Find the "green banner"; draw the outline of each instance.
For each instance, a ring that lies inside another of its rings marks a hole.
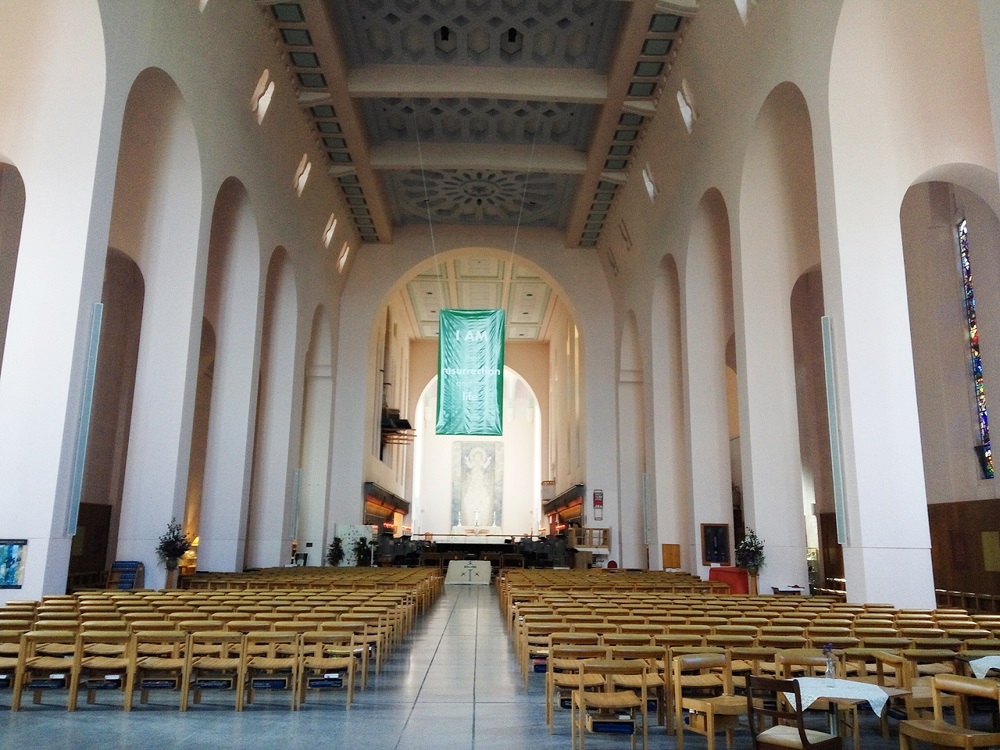
[[[440,310],[438,389],[436,435],[502,435],[505,315],[503,310]]]

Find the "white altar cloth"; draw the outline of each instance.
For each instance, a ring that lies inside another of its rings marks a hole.
[[[491,579],[491,566],[489,561],[471,560],[449,560],[444,584],[489,584]]]

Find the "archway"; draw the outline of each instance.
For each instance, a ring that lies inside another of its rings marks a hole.
[[[643,401],[643,369],[634,314],[629,313],[623,330],[619,355],[618,382],[618,440],[619,452],[618,503],[604,510],[615,515],[610,518],[616,529],[617,552],[612,548],[611,557],[627,568],[647,568],[649,564],[648,542],[651,527],[655,526],[655,512],[649,508],[645,452],[645,425]],[[595,519],[595,527],[608,524]]]
[[[585,463],[582,436],[584,417],[583,388],[583,356],[574,316],[550,277],[524,257],[487,248],[470,248],[441,253],[409,270],[395,285],[372,328],[369,349],[369,370],[375,377],[369,382],[367,406],[371,428],[366,433],[365,479],[399,497],[415,497],[421,485],[428,485],[427,466],[418,469],[414,448],[403,439],[387,439],[380,428],[387,413],[414,423],[418,438],[435,429],[415,417],[426,384],[436,376],[438,311],[443,308],[487,309],[499,307],[507,309],[506,364],[519,375],[531,396],[532,425],[539,430],[538,467],[518,478],[528,482],[522,491],[534,499],[540,496],[542,480],[549,480],[562,491],[583,482]],[[504,513],[506,534],[538,533],[541,522],[539,512],[533,508],[531,513],[514,517]],[[440,517],[425,522],[415,518],[402,522],[436,533],[446,532],[470,519]],[[508,384],[511,397],[520,400],[522,387]],[[435,481],[444,487],[452,473],[450,469]],[[425,525],[441,523],[441,528],[427,529]]]
[[[996,501],[1000,465],[993,447],[994,475],[989,476],[980,419],[981,409],[989,437],[996,443],[989,431],[989,416],[1000,410],[1000,356],[1000,221],[994,209],[996,174],[970,165],[951,165],[933,170],[934,181],[919,181],[908,190],[900,207],[900,217],[921,443],[923,451],[935,588],[993,594],[1000,592],[1000,576],[990,563],[991,547],[1000,501]],[[987,199],[964,185],[988,184]],[[971,333],[967,304],[973,305],[977,335]],[[980,359],[978,365],[972,361],[974,350]]]
[[[269,265],[265,287],[263,334],[261,349],[250,503],[248,509],[246,551],[244,565],[248,568],[276,566],[289,559],[291,554],[292,509],[291,496],[294,478],[289,468],[293,449],[292,428],[293,399],[296,392],[294,380],[297,316],[297,297],[292,267],[284,248],[278,248],[273,254]]]
[[[437,376],[428,382],[417,401],[414,422],[417,430],[413,460],[413,500],[411,519],[413,533],[486,534],[507,536],[537,534],[541,523],[541,415],[538,398],[528,382],[512,368],[504,367],[504,434],[497,437],[434,435],[437,400]]]
[[[262,253],[255,214],[245,187],[236,178],[227,178],[220,187],[214,204],[206,279],[204,317],[215,329],[216,343],[201,506],[197,531],[200,541],[197,556],[198,567],[207,570],[239,570],[243,567],[251,472],[256,385],[259,369],[258,321],[262,313],[261,277]]]
[[[814,163],[810,114],[800,89],[785,82],[772,91],[761,107],[749,145],[742,179],[740,213],[740,247],[734,270],[738,317],[743,327],[737,326],[737,360],[740,386],[741,432],[745,522],[766,544],[766,565],[761,575],[765,591],[772,585],[807,584],[805,521],[802,508],[802,461],[798,425],[792,319],[788,306],[795,281],[807,270],[820,262]]]
[[[110,229],[110,244],[132,258],[142,273],[145,289],[117,551],[121,559],[152,560],[158,538],[173,518],[184,518],[192,423],[194,388],[187,388],[196,373],[202,320],[200,299],[195,314],[198,238],[201,209],[201,175],[197,139],[186,105],[176,85],[164,71],[152,67],[142,72],[134,82],[125,108]],[[165,579],[165,572],[153,567],[147,571],[147,583],[157,585]]]
[[[687,433],[690,444],[690,492],[685,513],[687,523],[681,541],[688,541],[686,552],[689,570],[698,570],[707,577],[700,530],[703,523],[733,525],[732,488],[738,477],[734,477],[731,466],[733,450],[738,451],[739,420],[730,416],[739,399],[733,397],[730,386],[735,380],[735,345],[732,363],[727,356],[734,331],[732,254],[729,210],[721,193],[713,187],[702,195],[693,215],[683,274],[685,307],[683,340],[686,381]]]

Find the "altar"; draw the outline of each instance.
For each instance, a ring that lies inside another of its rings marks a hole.
[[[489,561],[477,560],[449,560],[444,584],[461,584],[468,585],[489,584],[491,580],[491,566]]]

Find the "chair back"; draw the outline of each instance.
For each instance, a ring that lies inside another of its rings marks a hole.
[[[1000,710],[1000,683],[990,679],[982,679],[952,674],[938,674],[933,676],[932,687],[934,717],[936,721],[944,721],[945,695],[952,695],[989,700],[995,703],[994,710]],[[955,709],[956,724],[960,726],[966,726],[966,718],[964,714],[964,701],[957,701]]]
[[[750,675],[747,679],[747,711],[749,728],[754,750],[770,747],[798,748],[802,750],[840,750],[842,746],[841,737],[806,731],[800,688],[797,681]],[[767,736],[769,732],[777,736],[773,738]]]

